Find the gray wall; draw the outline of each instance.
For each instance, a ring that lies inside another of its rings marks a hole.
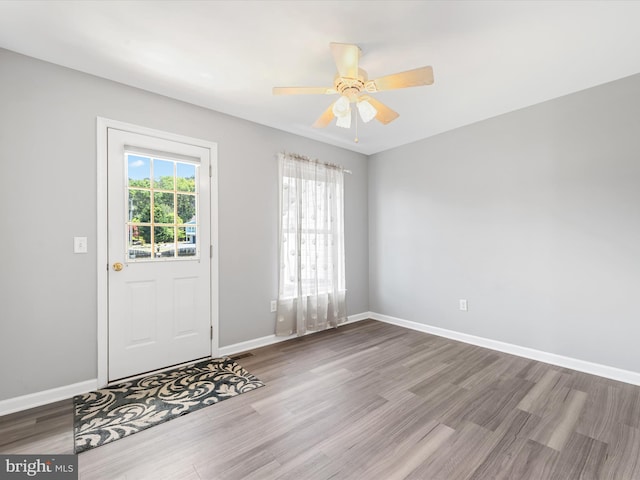
[[[273,334],[275,321],[268,302],[277,296],[277,151],[288,150],[338,163],[354,172],[345,179],[348,314],[368,311],[368,261],[367,164],[365,156],[289,134],[195,106],[9,52],[0,49],[0,159],[1,165],[0,212],[2,265],[0,269],[0,400],[96,378],[97,374],[96,351],[96,117],[99,116],[217,142],[219,157],[220,346],[224,346]],[[89,255],[72,254],[72,236],[88,236]]]
[[[640,74],[505,115],[372,156],[369,163],[370,311],[426,324],[638,372],[640,368],[640,316],[636,303],[640,297]],[[461,297],[469,301],[469,312],[457,310]]]
[[[640,372],[640,320],[634,303],[640,294],[640,75],[574,94],[372,156],[368,164],[365,156],[33,59],[0,49],[0,210],[2,265],[0,269],[0,400],[96,378],[96,162],[95,118],[100,116],[213,141],[219,144],[220,346],[273,334],[274,322],[268,303],[277,293],[277,169],[275,153],[284,149],[342,164],[354,172],[346,178],[346,241],[349,314],[370,311],[607,365]],[[89,255],[72,254],[72,236],[89,236]],[[469,299],[469,312],[458,311],[458,298]]]

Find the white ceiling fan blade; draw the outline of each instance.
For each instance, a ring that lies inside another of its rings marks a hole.
[[[312,94],[336,94],[337,92],[334,88],[330,87],[273,87],[273,95],[289,95]]]
[[[312,126],[315,128],[323,128],[329,125],[329,123],[333,120],[334,116],[333,109],[335,102],[328,107],[325,111],[315,122]]]
[[[396,89],[426,85],[430,85],[434,82],[432,66],[427,66],[411,70],[382,77],[377,79],[368,81],[365,87],[367,91],[371,92]]]
[[[351,78],[355,79],[358,78],[358,65],[361,49],[356,45],[337,43],[331,43],[330,46],[338,72],[341,77]]]
[[[386,125],[394,120],[399,117],[399,114],[379,101],[374,98],[370,96],[363,96],[359,98],[367,101],[375,108],[377,112],[375,118],[382,123]]]

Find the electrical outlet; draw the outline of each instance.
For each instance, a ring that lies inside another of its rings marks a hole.
[[[462,311],[466,311],[468,310],[468,306],[467,301],[466,299],[460,299],[459,302],[459,309]]]
[[[277,302],[276,300],[272,300],[270,303],[270,311],[273,313],[277,311]]]

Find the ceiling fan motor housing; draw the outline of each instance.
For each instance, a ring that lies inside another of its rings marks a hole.
[[[359,68],[357,78],[341,77],[338,73],[335,78],[334,83],[335,90],[341,95],[348,97],[351,102],[355,102],[358,95],[363,91],[376,91],[374,90],[370,90],[368,84],[373,84],[373,82],[368,82],[367,72]]]

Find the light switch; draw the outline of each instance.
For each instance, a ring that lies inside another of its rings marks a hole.
[[[88,249],[87,248],[87,237],[74,237],[74,253],[78,254],[79,253],[87,253]]]

